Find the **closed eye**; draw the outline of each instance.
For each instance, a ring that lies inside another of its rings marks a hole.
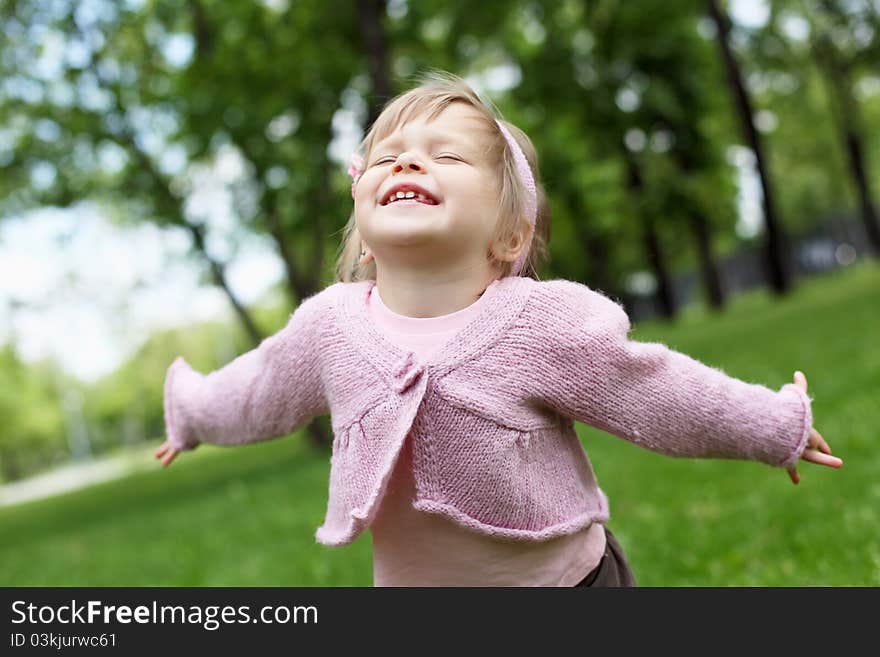
[[[374,162],[374,166],[396,160],[396,158],[392,156],[387,156],[389,157],[384,157]],[[444,154],[436,156],[437,159],[444,159],[458,161],[463,161],[459,158],[451,155]]]

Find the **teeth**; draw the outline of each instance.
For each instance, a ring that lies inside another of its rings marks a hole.
[[[424,194],[415,192],[411,190],[403,191],[402,190],[394,193],[389,196],[388,204],[400,199],[414,199],[432,204],[433,204]]]

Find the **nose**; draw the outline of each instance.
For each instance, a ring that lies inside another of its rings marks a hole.
[[[409,152],[405,152],[400,155],[397,160],[392,169],[393,173],[398,173],[404,171],[424,172],[424,168],[413,154]]]

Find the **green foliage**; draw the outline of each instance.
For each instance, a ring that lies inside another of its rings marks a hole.
[[[62,374],[46,363],[36,366],[27,366],[19,358],[12,346],[7,345],[0,349],[0,415],[3,419],[3,428],[0,432],[0,483],[18,478],[35,468],[50,463],[56,463],[67,457],[67,447],[64,440],[64,422],[57,392],[58,388],[69,384],[61,379]]]

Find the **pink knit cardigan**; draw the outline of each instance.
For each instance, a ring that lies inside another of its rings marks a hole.
[[[411,438],[417,509],[443,515],[464,526],[495,537],[516,540],[545,540],[609,520],[608,504],[572,424],[576,419],[651,450],[676,457],[752,459],[783,468],[795,463],[805,448],[812,422],[810,397],[792,383],[776,391],[731,377],[661,344],[629,341],[630,320],[618,304],[584,285],[566,280],[537,281],[523,277],[504,277],[480,314],[424,363],[384,339],[367,314],[367,297],[374,282],[336,283],[302,302],[285,328],[217,371],[202,376],[177,357],[168,370],[164,395],[167,438],[177,449],[191,449],[201,442],[223,445],[244,444],[289,434],[320,414],[330,412],[334,434],[326,518],[315,534],[320,543],[340,546],[356,539],[374,518],[405,437]]]

